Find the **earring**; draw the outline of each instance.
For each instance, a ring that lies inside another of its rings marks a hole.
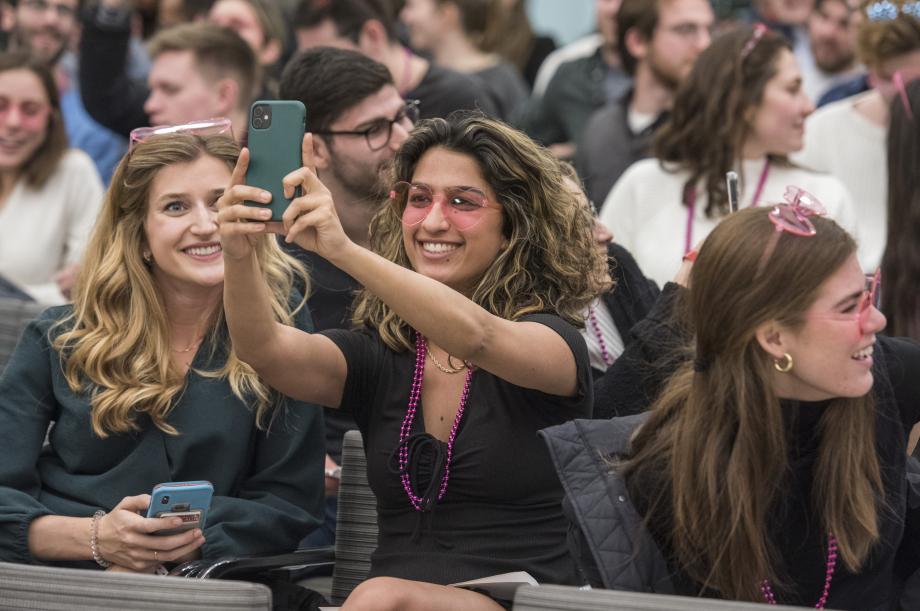
[[[146,251],[142,253],[142,257],[147,264],[150,264],[152,260],[152,253],[148,251]]]
[[[778,371],[782,373],[787,373],[791,371],[793,367],[793,360],[792,356],[788,353],[784,353],[782,359],[774,359],[774,368]]]

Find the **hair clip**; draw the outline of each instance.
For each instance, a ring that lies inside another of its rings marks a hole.
[[[920,19],[920,1],[914,1],[916,2],[905,3],[901,8],[901,13],[913,16],[915,18]]]
[[[898,8],[894,3],[889,0],[885,0],[869,5],[866,9],[866,15],[870,21],[879,21],[896,19],[898,14]]]
[[[753,25],[753,31],[750,39],[746,43],[741,52],[740,58],[741,56],[742,61],[750,54],[764,35],[769,29],[763,22],[758,22]]]

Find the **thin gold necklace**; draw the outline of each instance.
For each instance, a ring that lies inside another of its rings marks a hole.
[[[178,353],[187,353],[191,351],[195,347],[199,345],[203,339],[202,336],[187,346],[185,349],[181,349],[171,348],[172,351]]]
[[[462,361],[462,365],[458,368],[445,367],[444,365],[439,362],[430,349],[426,341],[427,355],[436,367],[442,372],[448,374],[455,374],[460,372],[467,368],[468,364],[464,361]],[[447,356],[450,360],[450,355]]]

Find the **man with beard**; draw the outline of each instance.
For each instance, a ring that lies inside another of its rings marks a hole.
[[[626,95],[595,112],[588,120],[577,147],[576,166],[585,185],[586,193],[591,201],[602,203],[618,178],[632,163],[649,155],[652,136],[664,120],[666,113],[673,103],[674,93],[679,84],[690,71],[698,55],[709,45],[714,15],[708,0],[624,0],[619,10],[618,21],[619,57],[624,68],[633,78],[633,87]]]
[[[813,63],[802,63],[803,86],[807,95],[813,100],[817,100],[829,89],[854,77],[861,69],[856,60],[855,43],[859,12],[850,4],[856,0],[818,0],[808,22],[808,32]]]
[[[8,50],[25,50],[54,69],[60,91],[62,113],[71,146],[84,150],[92,158],[103,181],[107,183],[115,166],[126,149],[126,140],[101,126],[90,117],[83,106],[78,88],[77,57],[67,49],[78,33],[78,21],[81,2],[77,0],[20,0],[12,10],[13,23],[7,42]],[[134,63],[145,64],[142,52],[134,59]]]
[[[314,47],[292,58],[283,72],[280,89],[281,99],[302,101],[308,110],[308,130],[313,133],[314,158],[317,175],[331,193],[342,227],[351,240],[369,248],[369,222],[388,193],[389,168],[396,152],[408,136],[418,115],[417,102],[401,98],[388,68],[357,51],[328,47]],[[287,251],[306,264],[311,278],[309,306],[317,332],[335,328],[348,328],[354,294],[361,287],[355,280],[318,255],[282,242]],[[326,524],[317,530],[304,542],[308,545],[325,545],[334,541],[338,483],[337,478],[344,432],[357,427],[352,417],[335,409],[326,411],[326,482],[327,504]]]

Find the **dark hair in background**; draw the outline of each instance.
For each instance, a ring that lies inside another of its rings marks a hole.
[[[908,84],[906,90],[913,118],[909,116],[900,96],[895,96],[890,106],[890,122],[887,140],[888,186],[887,215],[887,243],[882,260],[883,290],[883,309],[888,321],[887,332],[892,335],[907,336],[920,340],[920,221],[920,122],[920,80]]]
[[[624,70],[631,75],[635,74],[637,59],[629,52],[625,43],[627,33],[633,29],[646,41],[650,41],[658,24],[661,3],[666,0],[623,0],[617,15],[617,52]]]
[[[254,51],[239,35],[230,30],[213,24],[203,23],[190,23],[175,26],[157,33],[149,43],[149,55],[154,58],[163,53],[188,51],[194,55],[197,67],[211,79],[233,78],[239,85],[238,108],[248,108],[256,94],[256,88],[260,81],[260,71]]]
[[[317,47],[298,54],[286,66],[282,75],[280,94],[281,99],[302,101],[308,110],[308,129],[315,131],[327,130],[342,114],[388,84],[393,85],[392,75],[386,67],[356,51],[329,47]]]
[[[390,3],[385,0],[301,0],[294,14],[293,24],[295,29],[304,28],[313,28],[328,20],[333,22],[340,36],[347,37],[357,44],[363,25],[370,20],[379,21],[383,26],[389,39],[393,41],[397,40],[394,15]]]
[[[41,83],[48,100],[50,110],[45,138],[42,143],[19,170],[30,188],[41,188],[54,172],[67,149],[69,144],[61,112],[59,92],[50,68],[41,61],[24,52],[13,52],[11,53],[0,53],[0,73],[12,70],[27,70],[36,76]]]
[[[655,142],[655,155],[666,169],[687,170],[690,175],[684,186],[685,195],[702,180],[707,197],[706,213],[709,217],[728,214],[728,200],[724,176],[740,158],[743,144],[751,132],[750,121],[754,111],[761,102],[766,84],[776,75],[778,58],[782,50],[792,50],[789,42],[778,33],[767,30],[746,54],[742,52],[753,39],[753,27],[744,27],[719,36],[697,59],[689,75],[678,88],[672,112],[657,134]],[[787,158],[770,155],[771,162],[788,163]]]

